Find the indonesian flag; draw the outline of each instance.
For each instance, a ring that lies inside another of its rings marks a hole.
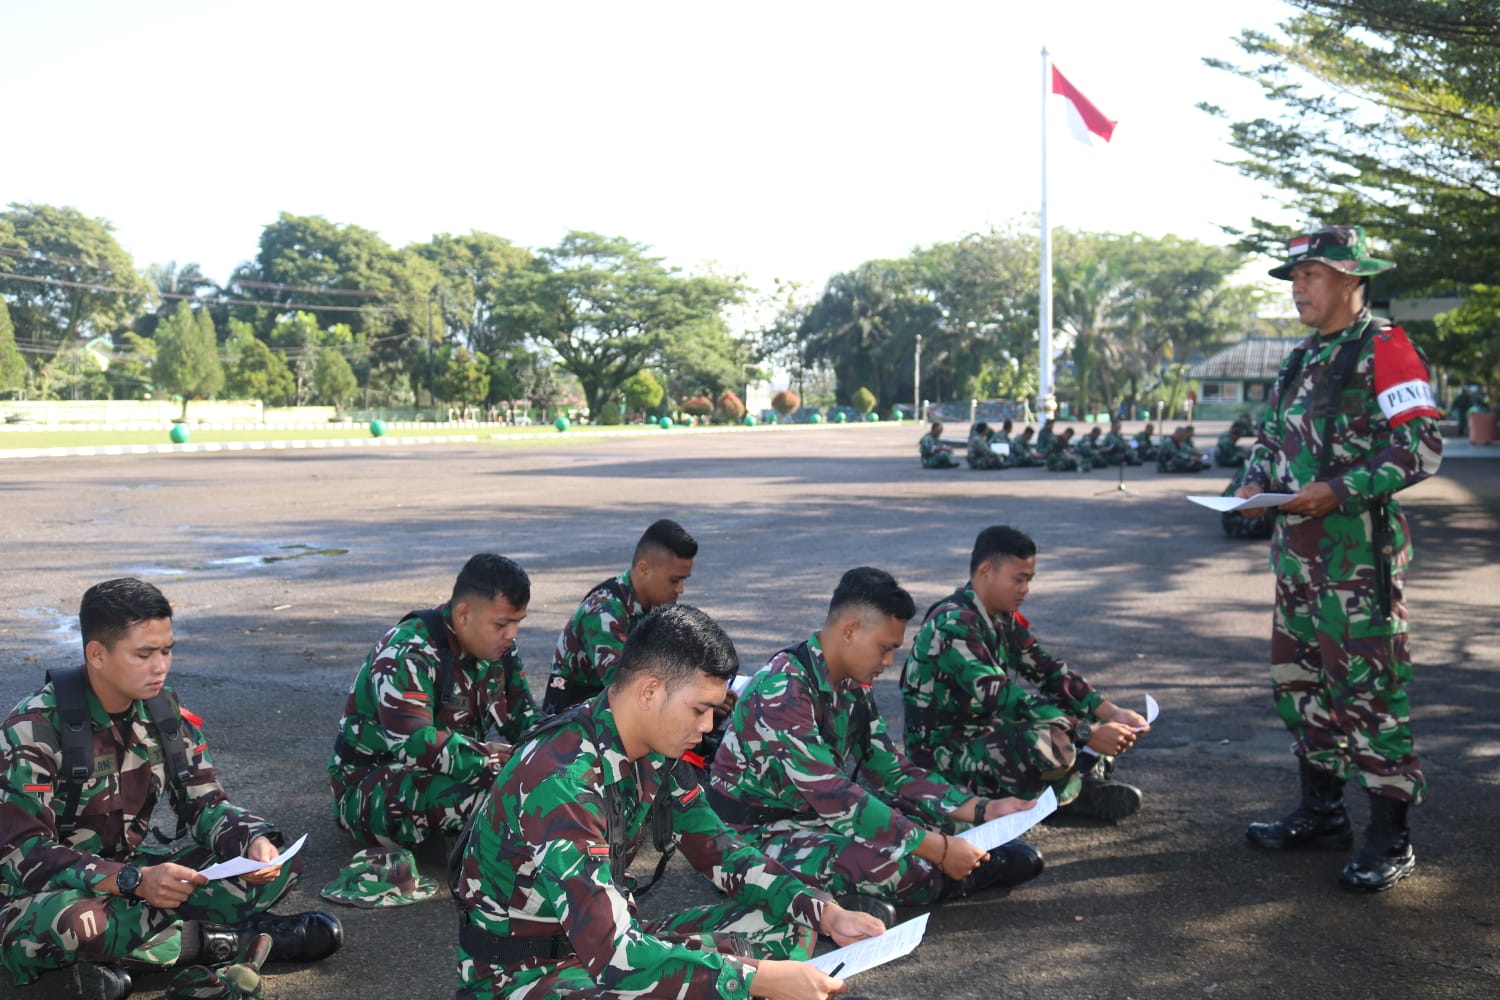
[[[1117,122],[1108,118],[1086,97],[1063,76],[1054,64],[1052,70],[1052,93],[1063,95],[1067,106],[1069,124],[1076,138],[1088,145],[1097,145],[1109,142]]]

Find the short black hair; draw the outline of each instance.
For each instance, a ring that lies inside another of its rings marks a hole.
[[[864,566],[851,569],[843,575],[831,598],[828,614],[830,619],[851,606],[868,608],[888,617],[909,621],[915,616],[916,608],[912,597],[889,572],[873,567]]]
[[[531,594],[529,577],[521,566],[509,558],[491,553],[479,553],[470,558],[456,578],[450,601],[453,606],[472,596],[491,602],[499,595],[515,608],[525,608],[529,603]]]
[[[1028,559],[1036,556],[1036,543],[1026,534],[1010,526],[996,525],[982,529],[976,538],[971,555],[970,574],[974,574],[984,564],[1006,558]]]
[[[99,583],[87,589],[81,601],[79,613],[80,630],[85,651],[90,642],[97,641],[110,648],[139,622],[158,619],[171,619],[173,612],[170,604],[160,590],[151,584],[134,578],[118,578]]]
[[[1002,428],[1003,432],[1009,434],[1013,427],[1013,421],[1008,418],[1004,420]]]
[[[663,552],[682,559],[694,559],[698,551],[698,542],[675,520],[662,518],[658,520],[648,527],[639,540],[632,556],[632,564],[650,556],[658,556]]]
[[[988,433],[990,429],[988,423],[981,421],[974,425],[973,431],[979,433]]]
[[[722,628],[705,613],[691,606],[678,603],[657,606],[630,631],[616,669],[612,687],[619,689],[640,674],[650,674],[661,678],[669,693],[702,673],[718,680],[727,680],[738,672],[739,661],[732,642]]]

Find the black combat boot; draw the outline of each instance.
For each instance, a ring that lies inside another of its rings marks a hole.
[[[967,876],[959,880],[949,878],[939,897],[940,901],[961,897],[995,886],[1009,888],[1025,883],[1040,875],[1044,868],[1044,860],[1040,851],[1026,841],[1014,840],[989,851],[989,860],[983,862]]]
[[[267,962],[313,962],[327,957],[341,948],[343,936],[342,926],[336,917],[324,911],[310,911],[286,916],[263,914],[249,919],[233,927],[201,922],[202,945],[198,961],[203,965],[218,966],[234,961],[241,948],[260,934],[268,935],[273,940]]]
[[[888,928],[894,926],[897,921],[897,915],[893,905],[875,896],[861,893],[849,893],[837,897],[836,902],[845,910],[860,912],[875,916]]]
[[[1142,795],[1138,787],[1111,779],[1115,765],[1115,758],[1099,755],[1085,769],[1080,762],[1081,789],[1077,797],[1065,807],[1068,814],[1088,816],[1112,822],[1117,822],[1138,812],[1142,804]]]
[[[1298,758],[1302,793],[1301,801],[1296,810],[1280,820],[1250,823],[1246,835],[1250,842],[1269,849],[1282,849],[1306,845],[1321,847],[1347,849],[1352,843],[1352,832],[1343,800],[1344,781],[1333,773],[1313,766],[1303,758]]]
[[[1369,794],[1371,818],[1364,843],[1340,875],[1340,884],[1347,888],[1370,892],[1385,891],[1415,870],[1415,856],[1410,840],[1407,822],[1410,803],[1378,794],[1372,790]]]
[[[84,962],[73,966],[75,995],[86,1000],[123,1000],[132,994],[133,984],[129,972],[118,966],[99,963]]]

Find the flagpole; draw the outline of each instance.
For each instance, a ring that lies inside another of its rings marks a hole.
[[[1052,287],[1050,227],[1048,212],[1048,173],[1047,160],[1048,138],[1048,99],[1051,89],[1050,58],[1045,45],[1042,50],[1042,106],[1040,246],[1039,349],[1038,419],[1045,420],[1054,415],[1057,405],[1053,390],[1051,337],[1052,329]]]

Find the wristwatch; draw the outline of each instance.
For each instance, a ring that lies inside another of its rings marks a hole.
[[[1092,737],[1093,732],[1093,728],[1091,724],[1084,720],[1079,720],[1075,730],[1074,742],[1076,746],[1081,747],[1087,746]]]
[[[141,881],[141,870],[137,865],[129,864],[122,868],[116,875],[116,884],[120,894],[124,898],[133,900],[137,898],[137,890]]]

